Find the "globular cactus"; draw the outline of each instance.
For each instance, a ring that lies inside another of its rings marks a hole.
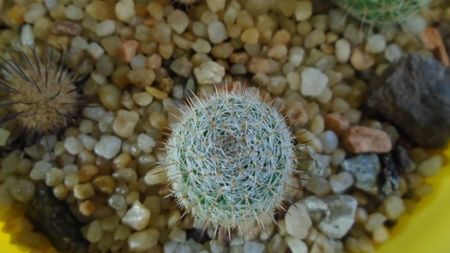
[[[429,0],[334,0],[335,3],[347,11],[353,16],[365,23],[376,25],[388,24],[390,23],[401,22],[415,13],[420,9],[425,6]]]
[[[79,107],[79,101],[80,97],[74,84],[77,77],[63,66],[63,54],[58,52],[60,56],[56,56],[55,49],[49,48],[47,56],[41,57],[37,50],[26,47],[26,48],[13,50],[6,58],[0,56],[0,91],[1,97],[0,110],[1,108],[0,123],[3,125],[11,122],[15,124],[9,128],[17,130],[21,128],[22,132],[32,135],[53,133],[64,127],[73,120],[73,118]]]
[[[206,228],[245,231],[256,225],[265,225],[265,221],[272,221],[275,210],[280,207],[291,187],[296,164],[295,148],[290,130],[276,108],[263,101],[258,93],[243,88],[240,84],[235,82],[232,89],[217,92],[208,98],[199,98],[195,101],[191,101],[190,106],[182,110],[180,121],[173,126],[171,135],[167,142],[167,153],[166,158],[167,174],[172,186],[172,194],[181,206],[195,218],[197,224]]]

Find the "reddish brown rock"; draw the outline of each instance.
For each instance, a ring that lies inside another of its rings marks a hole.
[[[129,40],[122,43],[122,44],[118,49],[117,54],[118,58],[123,62],[127,63],[131,61],[131,59],[135,56],[139,43],[135,40]]]
[[[366,127],[359,126],[355,126],[348,129],[342,137],[342,141],[345,149],[350,152],[355,154],[366,153],[386,153],[390,152],[392,148],[392,144],[388,134],[383,131]]]
[[[333,131],[338,135],[342,135],[350,126],[350,125],[349,121],[340,114],[336,113],[332,113],[325,115],[324,119],[326,128]]]

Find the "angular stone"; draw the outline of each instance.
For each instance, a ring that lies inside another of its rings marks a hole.
[[[360,189],[372,193],[376,193],[378,189],[377,184],[377,178],[380,171],[381,167],[380,161],[377,155],[373,154],[366,154],[357,156],[344,160],[341,164],[342,171],[348,172],[353,175],[356,181],[355,186]]]
[[[345,149],[350,152],[355,154],[366,153],[386,153],[391,151],[392,147],[391,139],[387,133],[383,131],[376,129],[366,127],[358,126],[354,126],[349,129],[344,135],[342,139]]]
[[[357,201],[354,197],[347,195],[335,195],[324,198],[323,201],[327,204],[329,211],[329,215],[318,224],[319,229],[326,235],[331,238],[335,238],[339,239],[346,235],[349,230],[352,226],[355,220],[355,213],[357,206]]]
[[[366,103],[369,108],[373,109],[391,121],[398,126],[416,143],[428,147],[440,147],[446,144],[450,136],[450,68],[446,68],[438,61],[430,57],[423,56],[416,54],[412,54],[403,59],[385,71],[381,77],[373,81],[369,87],[368,98]]]
[[[312,224],[311,220],[305,207],[301,202],[297,202],[289,208],[285,218],[286,229],[287,233],[296,238],[300,239],[304,239],[307,235],[308,231]]]

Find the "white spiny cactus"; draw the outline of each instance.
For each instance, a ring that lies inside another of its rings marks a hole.
[[[234,88],[218,92],[207,98],[199,98],[195,101],[191,101],[191,106],[184,109],[179,122],[173,126],[171,136],[168,140],[166,161],[167,173],[172,185],[172,195],[176,197],[180,205],[195,218],[196,222],[208,228],[232,230],[237,229],[242,231],[256,225],[263,225],[264,221],[273,219],[274,212],[281,204],[289,190],[296,163],[293,137],[282,116],[276,108],[263,101],[257,92],[244,89],[239,83],[234,83]]]

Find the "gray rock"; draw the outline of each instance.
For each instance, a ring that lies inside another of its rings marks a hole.
[[[335,195],[324,198],[323,200],[328,207],[329,215],[325,218],[318,224],[318,228],[326,235],[331,238],[341,238],[346,235],[354,223],[355,219],[355,213],[357,206],[357,200],[351,196],[347,195]]]
[[[317,197],[313,196],[310,196],[302,200],[303,205],[305,206],[310,218],[317,222],[321,221],[322,219],[329,216],[330,212],[326,203],[321,199]]]
[[[398,191],[399,187],[399,180],[398,169],[394,162],[393,158],[391,154],[387,154],[380,157],[382,165],[381,178],[381,185],[380,183],[381,191],[382,193],[387,196]]]
[[[348,172],[353,175],[356,181],[355,186],[360,189],[370,193],[377,193],[378,189],[377,184],[377,178],[381,168],[380,161],[377,155],[373,154],[363,154],[344,160],[341,164],[341,170]]]
[[[408,151],[403,147],[399,145],[394,148],[392,153],[394,161],[394,162],[399,170],[399,171],[407,173],[413,172],[414,168],[414,163],[409,156]]]
[[[398,126],[415,142],[423,146],[432,147],[440,147],[446,144],[450,136],[450,69],[431,57],[424,56],[417,54],[411,54],[404,58],[384,72],[382,76],[374,80],[370,86],[368,94],[367,107],[376,111]]]

